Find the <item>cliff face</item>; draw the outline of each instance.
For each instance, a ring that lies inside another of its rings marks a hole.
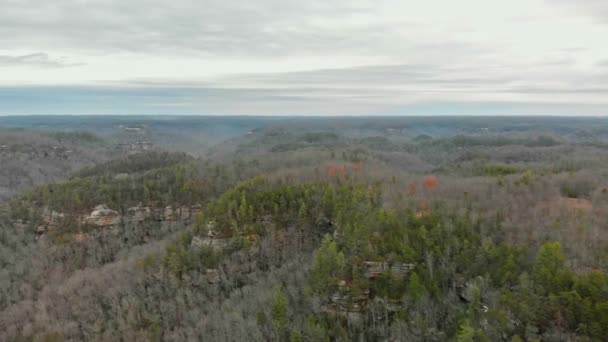
[[[162,208],[151,207],[140,205],[133,207],[127,209],[123,216],[116,210],[110,208],[105,204],[98,204],[89,214],[81,215],[83,214],[76,215],[54,211],[44,207],[41,216],[41,223],[36,229],[38,235],[40,236],[55,229],[59,229],[67,222],[76,222],[78,227],[108,228],[115,227],[123,223],[138,223],[148,220],[153,220],[163,222],[175,222],[179,221],[189,225],[192,222],[198,213],[202,210],[202,206],[196,205],[189,207],[180,207],[174,208],[170,206]]]
[[[107,226],[115,225],[119,224],[121,220],[121,216],[117,211],[110,209],[105,205],[102,204],[95,207],[93,211],[87,216],[83,218],[81,218],[81,222],[84,224],[96,226],[100,227]]]

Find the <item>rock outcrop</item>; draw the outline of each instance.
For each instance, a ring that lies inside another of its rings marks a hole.
[[[131,222],[141,222],[151,217],[152,212],[150,208],[145,206],[144,207],[141,203],[137,206],[133,207],[127,209],[127,220]]]
[[[77,214],[64,213],[52,210],[47,207],[43,209],[40,215],[40,222],[36,229],[36,233],[39,237],[48,232],[66,225],[76,225],[79,227],[90,227],[105,228],[116,227],[122,223],[129,224],[137,224],[145,222],[147,220],[155,220],[159,222],[181,222],[187,225],[192,223],[197,213],[202,210],[202,206],[196,205],[189,207],[182,207],[174,208],[169,206],[164,208],[157,208],[145,206],[141,204],[127,209],[124,215],[104,204],[100,204],[94,207],[90,213],[85,215]],[[213,241],[207,240],[203,243],[214,248],[222,249],[229,245],[228,239],[212,239]],[[12,221],[13,224],[26,226],[28,222],[18,221]]]
[[[137,142],[125,143],[119,143],[116,147],[117,150],[125,152],[128,154],[133,154],[140,153],[151,150],[153,148],[153,144],[151,142],[145,141],[135,141]]]
[[[191,242],[191,246],[200,248],[207,247],[216,250],[223,250],[229,247],[234,240],[233,238],[223,238],[203,237],[195,236]]]
[[[52,210],[48,210],[50,209],[46,208],[43,210],[42,217],[42,221],[46,227],[50,228],[54,228],[67,216],[63,213],[62,213]]]
[[[371,279],[377,278],[383,274],[389,272],[394,277],[405,277],[410,271],[414,269],[415,265],[406,263],[398,263],[390,264],[386,262],[366,261],[365,260],[364,264],[367,277]]]
[[[210,284],[214,284],[219,282],[221,278],[220,275],[219,271],[216,269],[206,269],[206,274],[208,283]]]
[[[82,219],[83,223],[100,227],[116,225],[121,222],[121,215],[117,211],[110,209],[104,204],[101,204],[96,206],[92,212],[87,216]]]
[[[339,280],[338,285],[338,290],[329,297],[329,301],[324,306],[326,312],[332,315],[343,317],[352,320],[360,319],[360,314],[363,308],[373,303],[376,297],[373,297],[369,288],[357,291],[353,291],[352,284],[352,278]],[[381,276],[389,273],[391,277],[404,279],[415,267],[415,264],[405,263],[393,263],[373,261],[363,261],[364,274],[370,282],[375,281]],[[384,303],[384,308],[390,312],[396,312],[402,308],[402,304],[399,301],[389,300]]]

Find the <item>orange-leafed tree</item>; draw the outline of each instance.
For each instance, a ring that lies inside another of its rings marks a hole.
[[[344,176],[346,173],[346,169],[345,165],[331,165],[327,167],[327,172],[329,176]]]
[[[431,176],[424,178],[424,185],[427,190],[431,191],[435,189],[438,186],[439,182],[437,178],[432,176]]]

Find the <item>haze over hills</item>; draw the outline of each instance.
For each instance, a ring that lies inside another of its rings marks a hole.
[[[371,118],[213,117],[49,116],[45,117],[0,117],[3,201],[0,207],[0,340],[102,341],[115,340],[385,340],[604,340],[607,334],[608,270],[607,205],[608,132],[601,118],[517,117],[396,117]]]

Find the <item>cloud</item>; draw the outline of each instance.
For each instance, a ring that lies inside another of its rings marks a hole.
[[[554,3],[558,3],[562,5],[572,11],[586,15],[590,16],[603,23],[608,24],[608,3],[604,0],[579,0],[575,1],[565,0],[548,0],[548,2],[554,1]]]
[[[3,24],[0,39],[4,44],[17,47],[45,46],[55,48],[59,47],[108,52],[116,51],[139,52],[145,51],[170,53],[174,52],[216,55],[252,55],[287,54],[328,48],[328,44],[339,44],[335,48],[348,47],[352,48],[362,41],[363,36],[378,36],[383,34],[383,28],[377,26],[372,30],[363,30],[374,23],[349,28],[348,33],[359,33],[351,36],[338,27],[322,32],[324,24],[332,19],[339,21],[341,16],[366,16],[364,11],[374,9],[371,2],[360,1],[358,6],[346,1],[340,1],[330,4],[317,0],[309,1],[281,0],[262,0],[250,3],[213,0],[202,2],[193,0],[164,1],[160,0],[100,1],[89,2],[81,1],[59,0],[48,3],[31,0],[18,1],[0,0],[0,20]]]
[[[67,61],[63,58],[55,59],[51,58],[48,54],[44,53],[31,53],[33,54],[19,55],[0,55],[0,67],[30,66],[44,68],[60,68],[84,65],[80,63],[72,63]]]
[[[262,90],[269,93],[280,94],[276,99],[285,97],[294,98],[328,99],[379,105],[386,104],[408,104],[423,101],[497,101],[564,103],[585,103],[608,104],[606,96],[608,92],[608,72],[581,72],[572,68],[568,63],[539,62],[541,63],[521,64],[512,70],[490,65],[447,67],[430,64],[408,64],[380,65],[292,72],[253,74],[237,74],[219,78],[213,81],[192,79],[179,81],[170,79],[141,80],[130,80],[114,85],[127,85],[138,87],[186,89],[208,89],[245,91],[252,92]]]
[[[82,92],[72,87],[57,95],[68,109],[92,110],[74,103],[67,93],[93,105],[96,110],[112,112],[127,108],[166,111],[269,112],[368,113],[393,112],[423,103],[448,103],[545,104],[554,110],[557,106],[604,106],[606,102],[608,48],[604,42],[608,33],[606,1],[602,0],[567,1],[563,0],[514,0],[507,2],[480,0],[445,1],[441,0],[259,0],[255,1],[195,0],[110,0],[76,1],[0,0],[2,85],[9,88],[21,85],[81,85]],[[57,69],[75,65],[72,61],[87,61],[78,68]],[[33,90],[20,96],[42,96]],[[45,51],[28,56],[27,51]],[[117,100],[103,102],[101,96]],[[112,89],[120,89],[124,94],[113,93]]]

